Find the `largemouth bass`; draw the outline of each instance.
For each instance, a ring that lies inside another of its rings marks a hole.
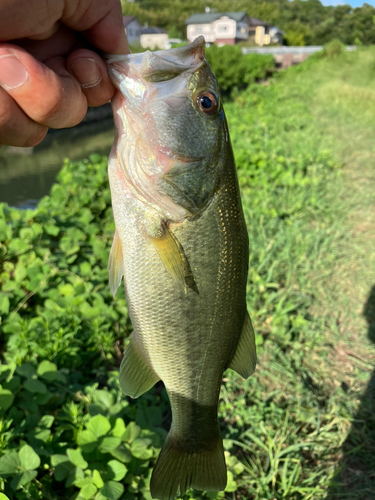
[[[222,440],[217,420],[217,408],[223,372],[229,367],[246,378],[254,372],[256,361],[254,334],[247,310],[245,297],[248,263],[248,237],[242,209],[234,159],[217,82],[205,58],[203,36],[188,46],[169,50],[122,56],[108,56],[109,74],[118,91],[112,101],[117,135],[109,158],[109,177],[116,230],[109,260],[110,287],[114,296],[124,275],[125,290],[133,331],[120,367],[120,387],[126,395],[137,398],[162,379],[171,402],[172,426],[153,470],[150,487],[153,499],[171,500],[179,490],[182,496],[190,486],[200,490],[225,490],[227,476]]]

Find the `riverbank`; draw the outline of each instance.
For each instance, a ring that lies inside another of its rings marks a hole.
[[[42,197],[48,194],[56,179],[58,173],[61,169],[64,159],[68,157],[72,160],[78,160],[95,153],[103,155],[108,155],[112,146],[114,135],[113,119],[110,117],[95,121],[90,120],[77,127],[61,130],[50,130],[44,140],[30,151],[24,151],[20,148],[15,149],[4,146],[0,149],[0,201],[5,202],[12,206],[22,208],[34,208]],[[104,115],[108,112],[104,111]]]

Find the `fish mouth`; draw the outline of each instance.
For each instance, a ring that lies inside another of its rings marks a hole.
[[[193,55],[194,56],[200,58],[203,62],[205,55],[205,41],[204,36],[201,35],[188,45],[175,48],[160,50],[151,53],[154,54],[162,58],[166,57],[181,60]],[[109,65],[116,62],[133,61],[138,59],[142,59],[145,53],[150,52],[149,50],[144,51],[146,52],[140,53],[121,55],[116,55],[104,54],[104,57]]]
[[[132,78],[140,78],[146,82],[157,83],[171,80],[184,73],[193,73],[206,64],[205,55],[205,41],[203,36],[199,36],[190,44],[186,46],[171,49],[152,52],[148,50],[142,53],[123,55],[107,55],[106,57],[110,75],[116,80],[116,71]]]

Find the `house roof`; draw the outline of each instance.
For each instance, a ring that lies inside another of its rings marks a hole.
[[[123,25],[124,27],[128,26],[131,22],[135,20],[136,21],[140,24],[141,24],[137,18],[136,16],[123,16]]]
[[[226,16],[236,21],[237,22],[241,21],[244,17],[248,17],[246,12],[209,12],[207,13],[201,13],[193,14],[187,19],[185,23],[186,25],[191,24],[208,24],[213,22],[219,19],[224,16]]]
[[[147,28],[142,28],[141,33],[142,34],[165,34],[168,32],[162,28],[158,27],[145,27]]]
[[[253,17],[249,17],[249,26],[271,26],[271,24],[265,22],[257,18]]]

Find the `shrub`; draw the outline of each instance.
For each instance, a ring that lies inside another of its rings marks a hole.
[[[339,40],[338,39],[334,39],[329,42],[325,45],[324,46],[321,52],[321,56],[323,57],[334,58],[346,52],[346,48],[344,44]]]
[[[275,70],[275,61],[273,55],[248,54],[244,56],[246,64],[247,70],[245,78],[245,83],[250,84],[264,79],[273,74]]]
[[[305,37],[304,33],[301,32],[296,30],[288,30],[285,36],[285,39],[286,45],[291,46],[304,46],[305,44]]]
[[[226,45],[219,47],[215,45],[211,45],[206,51],[207,60],[218,81],[219,86],[222,93],[228,94],[236,88],[241,89],[256,81],[263,79],[270,75],[275,69],[275,62],[273,56],[254,54],[243,55],[240,47],[236,45],[234,46]]]

